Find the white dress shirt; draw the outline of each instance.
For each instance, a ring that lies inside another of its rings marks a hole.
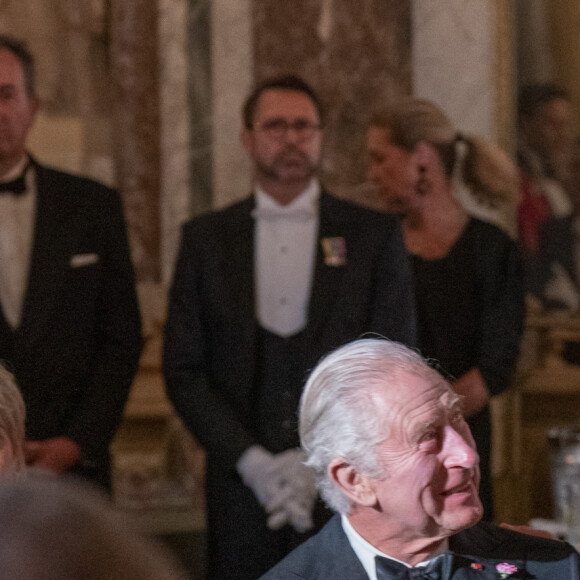
[[[0,299],[5,317],[8,323],[14,328],[18,327],[20,323],[22,308],[27,287],[34,233],[34,225],[36,210],[36,193],[35,172],[29,169],[25,175],[26,191],[22,194],[17,196],[9,193],[0,195]],[[18,178],[29,162],[28,156],[19,164],[2,177],[0,181],[5,182]]]
[[[266,329],[280,336],[285,337],[298,333],[306,326],[315,259],[319,219],[318,212],[318,202],[320,194],[320,186],[317,180],[313,179],[305,191],[289,204],[283,207],[260,188],[256,187],[256,208],[253,214],[255,218],[255,257],[256,315],[259,323]]]
[[[409,568],[414,567],[407,563],[392,557],[378,550],[363,538],[352,526],[347,516],[344,513],[341,517],[343,529],[351,546],[364,568],[370,580],[377,580],[375,557],[378,556],[390,559],[400,563]],[[432,559],[447,551],[449,546],[448,539],[445,539],[434,554],[428,560],[418,563],[415,567],[422,567],[427,566]]]

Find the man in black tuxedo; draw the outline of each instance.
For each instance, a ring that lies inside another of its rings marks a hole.
[[[460,398],[448,383],[415,352],[399,343],[377,339],[362,339],[341,347],[322,360],[309,377],[300,402],[300,438],[307,457],[306,465],[313,469],[321,495],[337,513],[319,533],[294,551],[261,579],[266,580],[333,580],[340,577],[355,580],[403,580],[410,577],[443,580],[518,578],[577,580],[580,576],[579,554],[567,543],[523,534],[480,522],[483,510],[478,494],[479,480],[479,460],[469,428],[463,417]]]
[[[59,474],[73,472],[87,476],[105,486],[109,484],[109,445],[120,420],[129,389],[136,370],[142,343],[140,317],[135,293],[134,278],[119,195],[103,185],[42,166],[26,153],[25,140],[34,120],[38,105],[34,85],[34,65],[32,57],[24,45],[15,39],[0,36],[0,197],[0,357],[15,374],[27,408],[27,464]]]
[[[322,107],[314,91],[296,76],[267,80],[250,95],[245,106],[242,139],[254,167],[254,195],[228,208],[193,219],[185,226],[170,297],[164,349],[164,372],[169,396],[177,411],[207,453],[206,487],[210,578],[256,579],[310,534],[329,516],[318,499],[309,471],[304,468],[297,435],[297,406],[307,372],[324,353],[369,331],[410,343],[415,342],[415,318],[410,273],[398,220],[335,198],[323,190],[317,178],[322,136]]]

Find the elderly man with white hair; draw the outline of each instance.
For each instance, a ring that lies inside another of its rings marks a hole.
[[[462,415],[461,400],[448,383],[415,352],[398,343],[377,339],[363,339],[344,346],[324,358],[311,374],[302,396],[300,410],[300,437],[310,465],[314,470],[322,497],[338,513],[318,534],[296,549],[264,576],[262,580],[304,579],[395,580],[408,578],[489,580],[503,578],[580,579],[579,554],[567,543],[522,534],[481,522],[482,506],[478,496],[479,460],[469,428]]]

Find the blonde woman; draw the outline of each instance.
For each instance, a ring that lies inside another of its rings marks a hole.
[[[498,149],[478,139],[458,134],[441,109],[426,100],[409,99],[373,115],[367,135],[367,145],[370,161],[370,176],[384,198],[388,210],[402,218],[405,243],[412,262],[419,328],[419,344],[423,355],[436,361],[452,375],[455,390],[464,397],[464,410],[477,444],[481,460],[482,481],[480,490],[486,519],[493,519],[490,465],[491,429],[489,399],[509,387],[516,362],[524,315],[524,302],[520,256],[515,241],[496,226],[470,216],[460,201],[464,194],[494,205],[516,197],[517,175],[515,167]]]

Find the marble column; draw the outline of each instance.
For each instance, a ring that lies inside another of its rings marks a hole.
[[[199,176],[203,167],[202,162],[196,160],[196,171],[192,172],[192,159],[199,159],[199,131],[195,137],[193,128],[195,124],[190,104],[190,80],[192,68],[198,69],[192,61],[194,57],[190,48],[190,36],[196,34],[195,38],[199,38],[197,27],[190,29],[198,22],[193,18],[191,25],[189,14],[191,0],[159,0],[159,32],[160,66],[159,72],[160,86],[160,137],[161,157],[160,194],[161,216],[161,278],[164,288],[168,287],[172,278],[175,259],[180,240],[180,226],[191,216],[194,206],[194,199],[205,199],[207,192],[198,193],[196,187],[192,187],[193,176]],[[211,173],[211,164],[206,162],[207,167]],[[208,87],[207,81],[201,87]]]
[[[431,100],[444,109],[458,129],[492,139],[496,136],[495,113],[496,99],[494,77],[495,49],[495,24],[492,0],[445,0],[434,3],[415,0],[413,4],[413,29],[414,95]]]
[[[118,184],[124,201],[134,264],[138,280],[144,282],[155,282],[160,280],[160,228],[159,205],[160,161],[159,132],[158,62],[158,3],[147,0],[112,0],[111,5],[111,64],[115,154],[117,165]]]
[[[213,131],[212,135],[213,167],[213,205],[219,208],[249,194],[251,183],[251,172],[250,165],[240,140],[241,124],[241,109],[243,102],[253,83],[252,40],[252,0],[211,0],[211,46],[213,98]],[[283,7],[287,3],[279,2],[276,9]]]
[[[444,110],[458,131],[481,137],[501,146],[508,154],[513,150],[514,132],[514,88],[515,82],[512,59],[512,37],[511,14],[508,0],[440,0],[436,3],[413,0],[413,91],[416,96],[433,101]],[[515,202],[495,209],[481,204],[472,196],[463,195],[460,200],[472,215],[496,224],[513,234],[515,230]]]

